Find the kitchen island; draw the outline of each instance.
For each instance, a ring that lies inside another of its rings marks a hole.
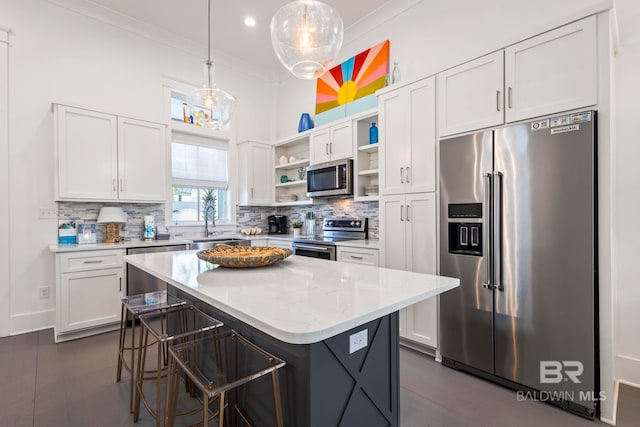
[[[459,286],[458,279],[296,256],[292,256],[272,266],[252,269],[233,269],[219,268],[198,259],[195,251],[126,255],[125,261],[167,282],[170,292],[189,300],[266,350],[286,361],[287,365],[281,371],[282,396],[285,425],[298,427],[357,426],[399,426],[398,310]],[[270,416],[270,383],[266,381],[249,391],[251,399],[247,410],[258,426],[272,424]]]

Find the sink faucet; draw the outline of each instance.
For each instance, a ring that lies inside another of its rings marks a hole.
[[[208,219],[210,210],[215,212],[215,208],[212,204],[206,208],[205,207],[204,216],[205,221],[204,228],[204,237],[208,237],[215,232],[212,231],[210,232],[208,228]],[[212,227],[215,227],[215,218],[212,214]]]

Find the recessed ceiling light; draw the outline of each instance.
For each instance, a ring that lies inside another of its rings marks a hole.
[[[250,16],[246,16],[244,20],[244,24],[248,27],[254,27],[256,24],[256,22],[254,18]]]

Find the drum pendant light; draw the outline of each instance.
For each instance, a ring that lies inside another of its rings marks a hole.
[[[208,26],[207,39],[208,53],[207,60],[204,65],[204,83],[202,87],[189,93],[187,101],[193,107],[203,113],[204,117],[200,117],[199,121],[203,126],[217,130],[226,130],[231,120],[232,111],[235,104],[235,98],[224,90],[218,88],[215,82],[214,77],[215,67],[211,59],[211,0],[208,0]]]
[[[343,21],[338,12],[331,6],[316,0],[298,0],[281,7],[274,15],[270,23],[271,38],[274,50],[281,63],[298,78],[310,80],[319,77],[327,71],[338,56],[343,40]]]

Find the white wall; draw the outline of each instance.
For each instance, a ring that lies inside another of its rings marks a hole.
[[[617,146],[615,156],[616,201],[615,210],[615,231],[617,282],[617,299],[615,312],[616,330],[616,373],[620,380],[640,387],[640,335],[637,330],[640,323],[640,271],[638,237],[638,213],[640,209],[640,179],[638,175],[638,164],[640,160],[640,123],[638,119],[640,92],[639,70],[640,65],[640,3],[636,0],[617,0],[617,12],[620,29],[620,48],[616,60],[616,117]]]
[[[90,107],[103,111],[164,123],[162,80],[166,76],[201,85],[204,59],[68,10],[43,0],[3,0],[0,6],[0,26],[11,27],[15,35],[11,38],[10,59],[10,183],[9,192],[11,253],[10,294],[10,334],[53,325],[55,297],[54,257],[46,247],[57,240],[55,220],[38,220],[37,207],[53,206],[53,144],[51,103],[55,101]],[[217,81],[220,87],[237,96],[239,103],[237,111],[237,138],[268,140],[273,134],[272,108],[275,91],[274,85],[253,75],[217,62]],[[51,286],[50,299],[38,299],[39,286]]]
[[[8,200],[9,176],[8,171],[9,163],[8,156],[9,150],[8,139],[9,135],[8,126],[8,47],[9,33],[0,27],[0,200]],[[9,241],[8,237],[9,229],[9,211],[7,203],[0,203],[0,325],[0,337],[8,335],[9,331]]]

